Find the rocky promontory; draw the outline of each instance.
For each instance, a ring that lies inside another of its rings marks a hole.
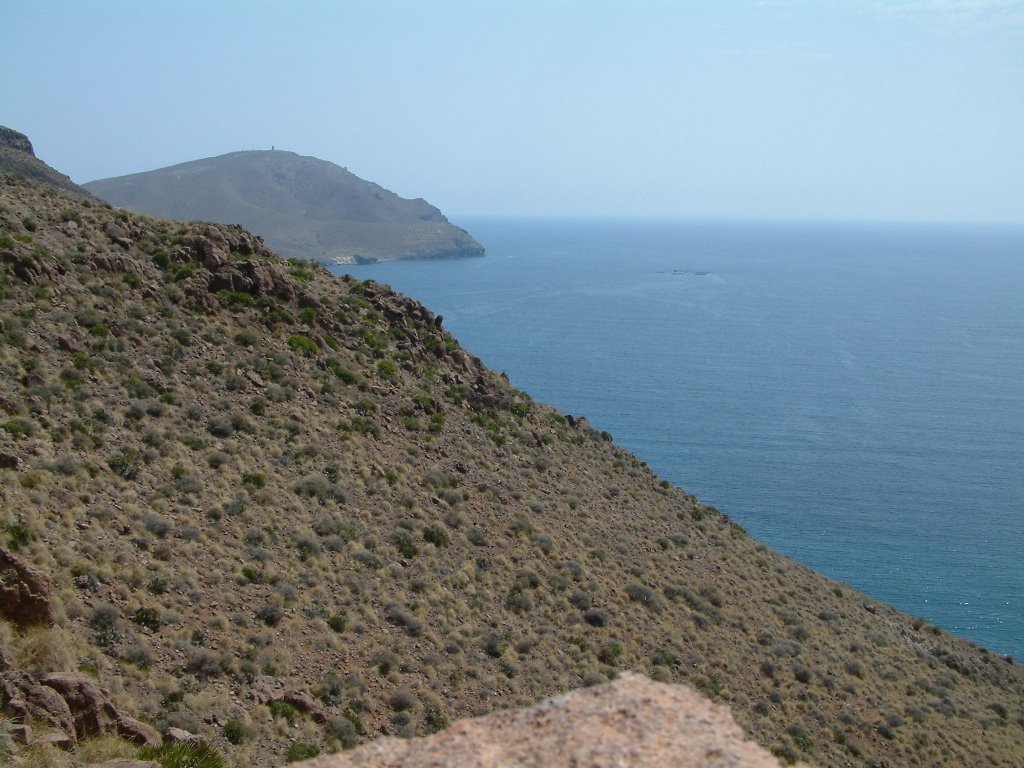
[[[67,176],[57,171],[36,157],[31,141],[25,134],[0,124],[0,172],[22,177],[49,188],[60,191],[79,199],[91,199],[91,194],[76,184]]]
[[[451,258],[483,255],[485,249],[464,230],[450,223],[439,209],[422,199],[405,199],[330,162],[283,150],[236,152],[147,172],[89,182],[85,187],[106,201],[131,211],[186,220],[198,220],[241,225],[263,236],[269,247],[284,256],[338,264],[414,258]]]

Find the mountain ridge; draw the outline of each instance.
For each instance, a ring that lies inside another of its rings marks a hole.
[[[146,172],[88,182],[84,188],[109,202],[133,211],[182,219],[238,223],[262,235],[270,246],[285,256],[343,264],[407,258],[453,258],[483,255],[484,249],[466,231],[451,224],[439,210],[421,198],[407,200],[328,161],[277,149],[241,151],[187,162]]]

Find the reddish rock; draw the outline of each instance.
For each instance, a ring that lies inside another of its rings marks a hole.
[[[49,578],[41,571],[31,566],[8,550],[0,548],[0,615],[21,628],[39,624],[53,624],[53,618],[50,598],[51,586]]]
[[[138,720],[119,713],[119,717],[116,724],[116,732],[122,738],[136,744],[157,748],[162,745],[163,739],[157,730],[151,726]]]
[[[24,722],[29,720],[38,725],[45,725],[58,731],[73,748],[76,738],[76,732],[71,712],[67,704],[59,694],[51,688],[37,684],[28,674],[8,671],[0,679],[0,710],[7,716]]]
[[[42,681],[44,685],[55,690],[66,702],[74,722],[74,732],[80,738],[102,735],[118,735],[135,743],[156,747],[162,745],[162,737],[153,727],[120,713],[109,699],[108,695],[92,679],[80,674],[50,674]]]
[[[117,710],[99,686],[90,678],[80,674],[70,673],[57,673],[46,676],[42,682],[46,686],[56,691],[65,701],[71,712],[74,724],[74,731],[79,738],[115,733],[118,716]]]

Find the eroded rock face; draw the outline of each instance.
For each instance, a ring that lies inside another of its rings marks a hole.
[[[78,738],[115,734],[139,744],[158,747],[163,742],[160,734],[152,727],[120,712],[110,700],[106,692],[91,679],[82,674],[50,674],[42,680],[43,685],[55,690],[67,704],[73,717],[74,731]]]
[[[26,135],[20,132],[4,126],[0,126],[0,147],[8,148],[14,151],[23,153],[34,156],[32,144]]]
[[[557,768],[573,766],[592,768],[680,768],[723,768],[731,766],[750,768],[778,768],[779,762],[762,748],[748,741],[727,708],[713,703],[688,687],[655,683],[640,675],[626,673],[610,684],[573,691],[526,709],[498,712],[477,719],[460,721],[438,734],[409,741],[392,738],[378,740],[348,753],[321,757],[299,764],[303,768],[501,768],[514,765],[518,768]]]
[[[51,588],[49,577],[41,571],[31,566],[6,549],[0,548],[0,615],[22,629],[37,624],[52,624],[53,620],[50,596]]]
[[[8,672],[0,678],[0,710],[5,715],[24,724],[31,721],[38,727],[54,729],[65,737],[69,746],[73,746],[76,740],[75,729],[70,709],[62,697],[51,688],[37,684],[25,673]],[[32,741],[29,730],[24,736],[24,744]]]

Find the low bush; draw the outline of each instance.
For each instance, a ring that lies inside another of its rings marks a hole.
[[[219,752],[204,741],[192,742],[174,742],[167,740],[159,748],[145,747],[139,752],[139,759],[157,762],[164,768],[228,768],[227,764]]]

